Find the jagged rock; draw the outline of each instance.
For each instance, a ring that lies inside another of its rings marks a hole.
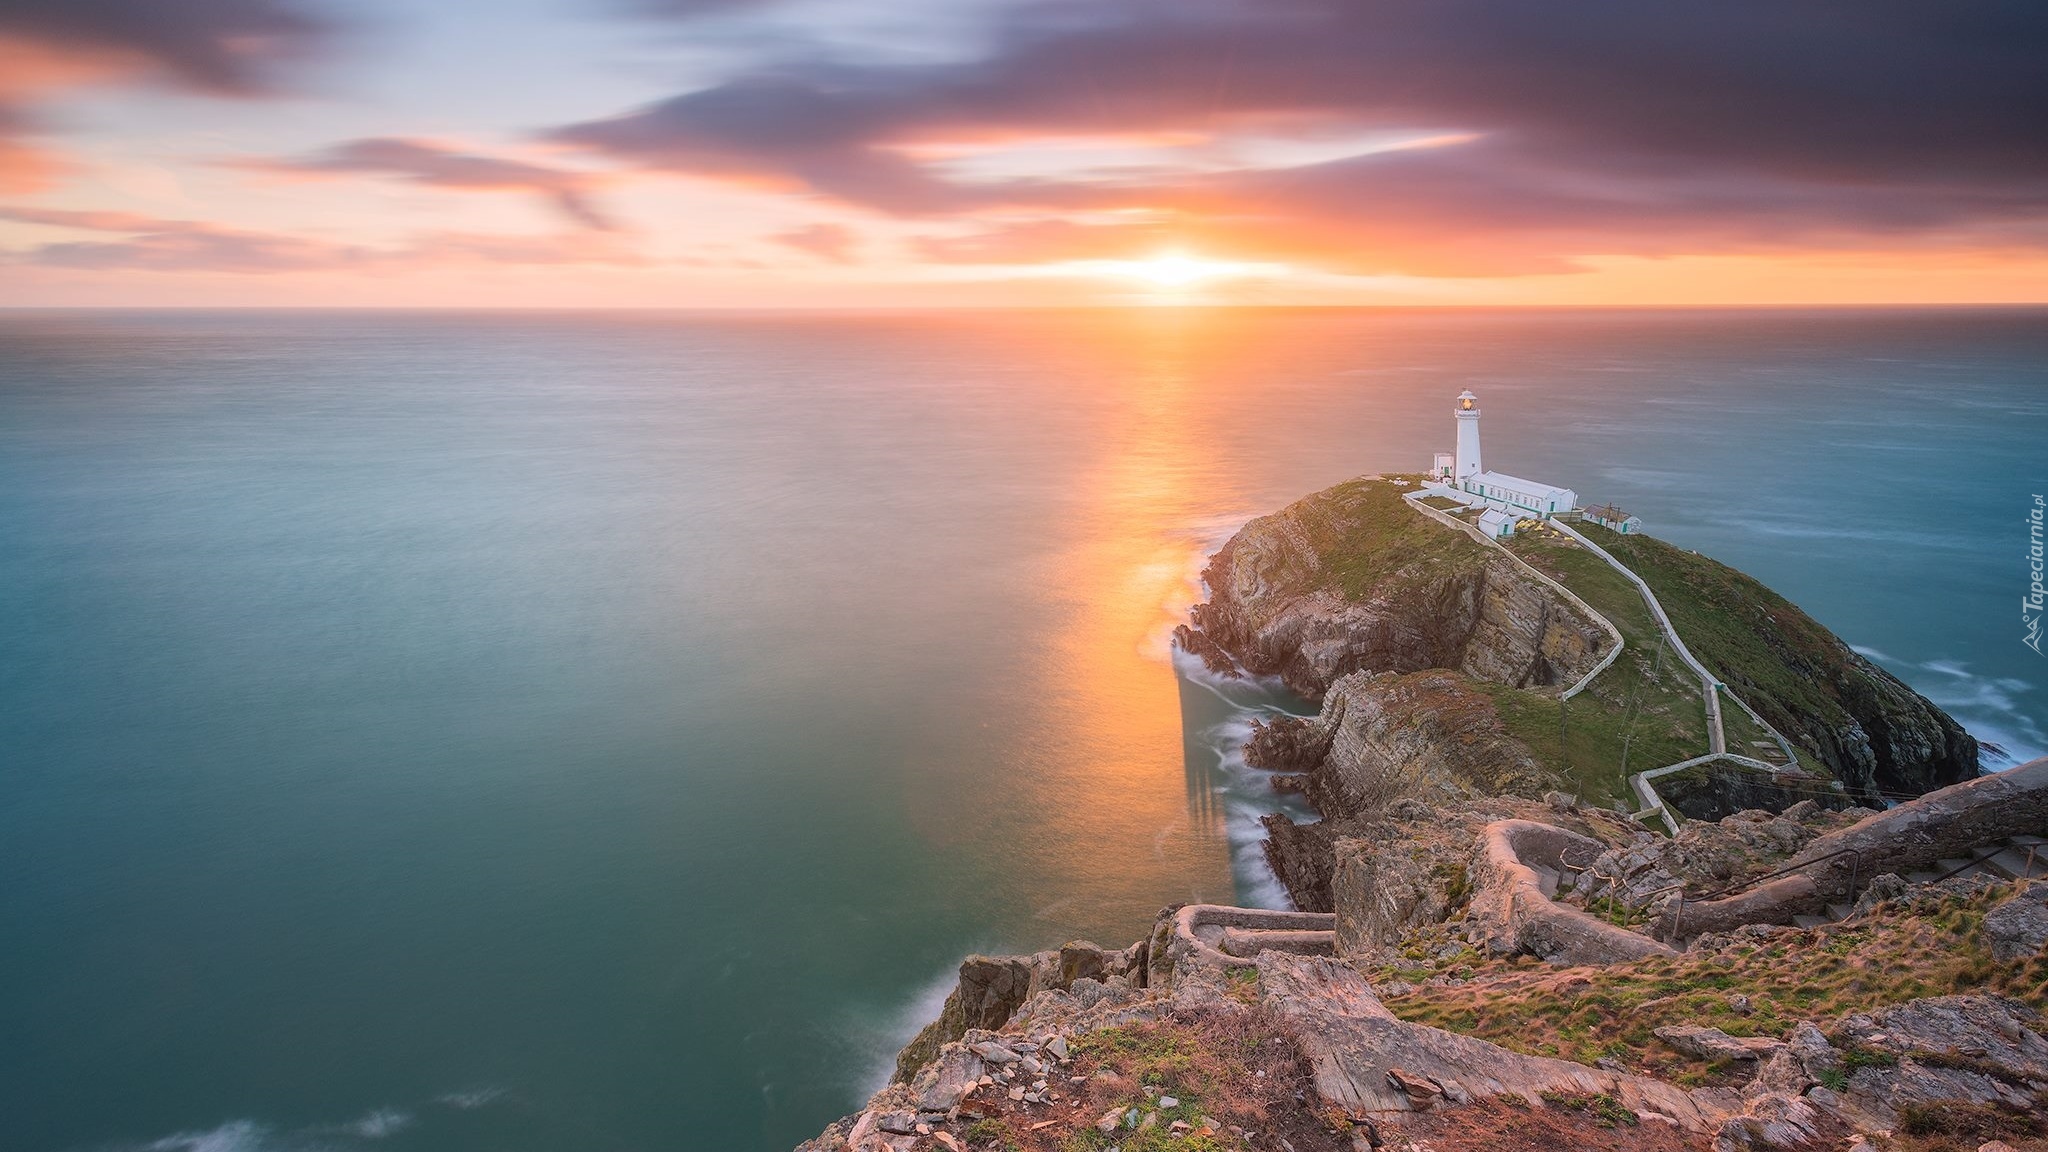
[[[1356,672],[1330,685],[1321,710],[1298,737],[1294,766],[1308,772],[1304,793],[1325,817],[1356,818],[1374,816],[1401,800],[1428,802],[1469,794],[1539,796],[1554,780],[1502,723],[1492,698],[1458,672],[1432,670],[1399,675]]]
[[[1745,1152],[1749,1150],[1803,1149],[1820,1146],[1821,1134],[1831,1127],[1825,1115],[1808,1102],[1795,1096],[1769,1095],[1755,1100],[1744,1114],[1724,1121],[1713,1145],[1714,1152]]]
[[[1810,1022],[1802,1021],[1794,1026],[1788,1038],[1788,1050],[1798,1061],[1809,1079],[1818,1082],[1841,1069],[1841,1058],[1820,1030]]]
[[[1333,909],[1338,909],[1336,947],[1341,956],[1365,957],[1396,944],[1411,928],[1442,921],[1450,910],[1450,882],[1463,880],[1465,869],[1462,860],[1431,859],[1426,866],[1407,843],[1389,838],[1338,838],[1333,849],[1335,867],[1331,885]]]
[[[972,1090],[986,1070],[983,1060],[960,1043],[950,1043],[942,1047],[937,1058],[918,1072],[911,1082],[912,1090],[917,1093],[917,1108],[923,1112],[945,1112],[956,1106]]]
[[[1143,987],[1146,977],[1145,941],[1122,950],[1109,950],[1085,941],[1075,941],[1056,951],[1045,951],[1026,956],[968,956],[959,967],[959,982],[947,999],[938,1018],[924,1028],[898,1056],[895,1080],[906,1081],[922,1066],[934,1058],[945,1043],[963,1038],[972,1029],[1001,1029],[1034,997],[1048,990],[1063,990],[1094,977],[1078,973],[1091,973],[1106,980],[1125,980],[1129,986]]]
[[[1433,1081],[1397,1067],[1390,1067],[1386,1074],[1388,1083],[1405,1095],[1413,1111],[1426,1112],[1435,1107],[1445,1097],[1445,1089]]]
[[[1734,1037],[1716,1028],[1687,1025],[1657,1027],[1654,1034],[1666,1043],[1686,1054],[1709,1061],[1734,1060],[1759,1060],[1785,1050],[1785,1042],[1765,1037]]]
[[[1986,917],[1981,928],[1994,959],[2011,961],[2039,955],[2048,944],[2048,884],[2031,884],[2024,887],[2010,899],[1996,907]]]
[[[1799,1096],[1817,1080],[1808,1074],[1802,1062],[1787,1048],[1781,1047],[1763,1055],[1758,1061],[1758,1070],[1752,1081],[1743,1087],[1743,1095],[1753,1099],[1768,1095]]]
[[[1296,909],[1305,912],[1330,912],[1333,908],[1333,887],[1335,826],[1328,820],[1301,824],[1296,823],[1283,814],[1275,813],[1260,818],[1266,832],[1265,855],[1275,875],[1287,889]]]
[[[1304,772],[1317,766],[1328,755],[1336,727],[1293,716],[1278,716],[1253,722],[1251,732],[1243,747],[1243,756],[1248,766],[1277,772]]]
[[[1885,902],[1902,898],[1910,891],[1911,885],[1895,872],[1887,872],[1874,878],[1859,896],[1853,910],[1856,915],[1866,915]]]
[[[998,1066],[1012,1064],[1020,1060],[1020,1055],[1007,1045],[997,1041],[990,1040],[971,1044],[970,1051],[976,1056],[990,1064]]]
[[[1691,1094],[1663,1082],[1549,1058],[1514,1053],[1484,1041],[1396,1019],[1377,1000],[1355,969],[1331,960],[1266,951],[1258,958],[1260,1001],[1295,1026],[1322,1100],[1353,1115],[1386,1116],[1415,1110],[1405,1083],[1427,1083],[1439,1088],[1447,1101],[1514,1095],[1533,1104],[1546,1093],[1612,1095],[1633,1111],[1663,1115],[1687,1132],[1713,1131],[1725,1116],[1739,1111],[1740,1097]],[[1398,1068],[1401,1080],[1388,1078]]]
[[[1851,1073],[1840,1110],[1872,1129],[1895,1127],[1903,1105],[1947,1102],[2032,1109],[2036,1090],[2048,1083],[2048,1042],[2040,1033],[2043,1018],[2022,1003],[1994,996],[1962,995],[1917,1000],[1868,1013],[1849,1013],[1832,1031],[1836,1046],[1886,1054],[1896,1063],[1867,1062]]]

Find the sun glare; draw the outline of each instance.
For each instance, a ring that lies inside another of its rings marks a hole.
[[[1168,253],[1156,256],[1148,260],[1133,262],[1132,274],[1160,287],[1185,287],[1227,272],[1229,266],[1201,260],[1178,253]]]

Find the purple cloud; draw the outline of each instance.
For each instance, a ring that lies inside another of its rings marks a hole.
[[[717,178],[765,182],[904,217],[967,218],[990,207],[1132,209],[1263,250],[1285,249],[1307,222],[1355,244],[1353,266],[1392,271],[1426,268],[1555,270],[1581,254],[1642,254],[1801,242],[1852,243],[1952,232],[2038,244],[2048,212],[2048,117],[2048,7],[2011,0],[1816,0],[1798,5],[1756,0],[1588,0],[1561,7],[1500,0],[1363,3],[1358,0],[1184,0],[1107,5],[1051,0],[1018,5],[993,29],[985,55],[965,62],[868,64],[784,59],[633,112],[558,128],[556,139],[629,163]],[[1235,171],[1133,172],[970,182],[925,157],[919,146],[960,141],[1163,135],[1314,139],[1389,132],[1466,134],[1469,143],[1289,167],[1240,164]],[[1400,230],[1426,227],[1451,248],[1433,255]],[[1098,238],[1131,233],[1132,226],[1102,226]]]
[[[391,176],[424,185],[455,189],[528,191],[542,196],[573,221],[594,230],[612,230],[616,226],[597,209],[589,195],[594,178],[586,173],[455,150],[431,142],[404,138],[365,138],[338,144],[309,156],[291,159],[245,162],[245,166],[263,170],[318,174],[363,174]]]

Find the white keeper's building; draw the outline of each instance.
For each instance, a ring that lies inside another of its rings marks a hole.
[[[1576,491],[1484,469],[1481,458],[1479,430],[1480,411],[1475,395],[1467,389],[1457,397],[1455,411],[1457,436],[1455,453],[1436,452],[1431,471],[1433,481],[1477,500],[1468,503],[1484,502],[1487,510],[1481,515],[1481,529],[1496,537],[1512,534],[1514,521],[1521,518],[1545,519],[1574,510],[1579,505]]]

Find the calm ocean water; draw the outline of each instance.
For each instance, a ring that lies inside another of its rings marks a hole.
[[[1288,703],[1176,675],[1165,644],[1200,556],[1244,518],[1360,472],[1418,469],[1450,441],[1450,397],[1469,386],[1483,398],[1488,464],[1623,503],[1658,533],[1758,575],[2017,757],[2048,750],[2048,664],[2020,643],[2028,505],[2048,488],[2048,312],[1221,312],[1160,311],[886,317],[435,314],[0,314],[0,1147],[36,1152],[90,1149],[501,1152],[784,1149],[856,1104],[968,951],[1133,940],[1165,902],[1274,899],[1251,846],[1251,821],[1271,803],[1224,752],[1246,706]]]

